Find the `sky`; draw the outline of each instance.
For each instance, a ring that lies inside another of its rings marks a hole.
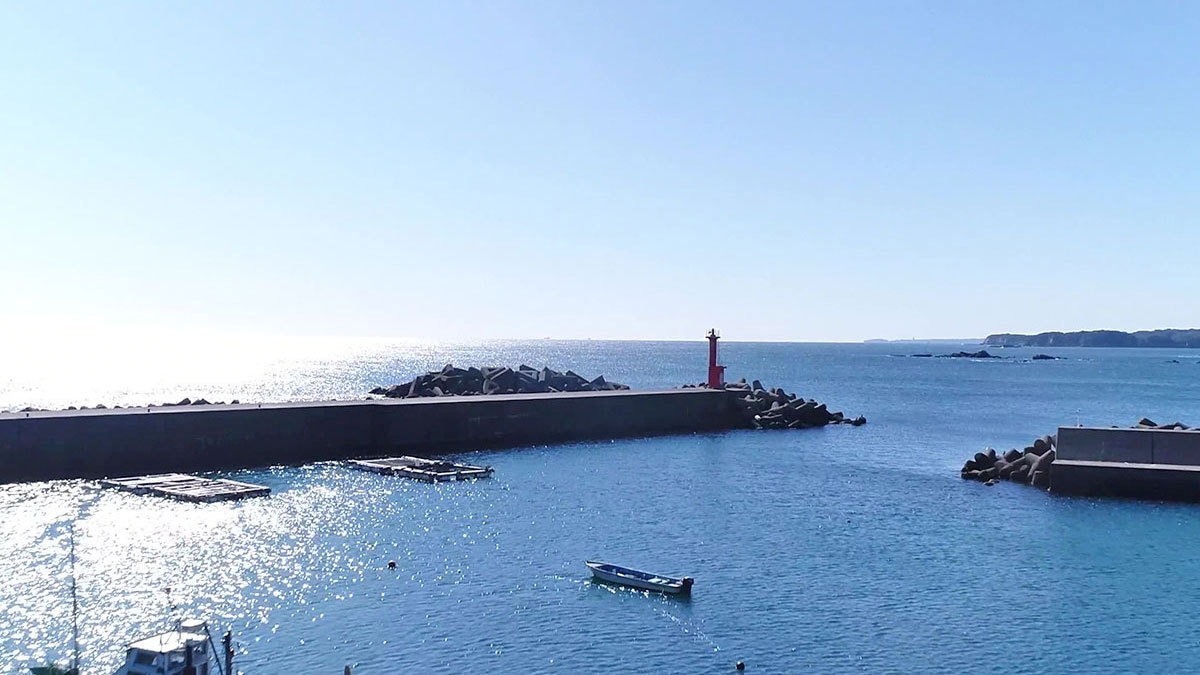
[[[0,22],[0,332],[10,340],[149,334],[390,337],[444,340],[499,338],[696,339],[713,325],[732,340],[853,341],[872,338],[975,337],[997,332],[1200,327],[1200,226],[1200,4],[1181,2],[520,2],[14,3]]]

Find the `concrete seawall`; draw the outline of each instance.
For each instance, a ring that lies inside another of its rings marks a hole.
[[[76,478],[98,478],[152,473],[221,470],[395,454],[433,455],[460,450],[553,443],[590,439],[661,435],[727,429],[739,425],[731,394],[702,388],[660,391],[624,391],[248,405],[196,406],[0,414],[0,483]]]
[[[1200,432],[1182,430],[1061,427],[1058,433],[1057,457],[1051,469],[1051,491],[1061,494],[1200,501]]]

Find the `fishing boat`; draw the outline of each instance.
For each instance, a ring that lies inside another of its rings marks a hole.
[[[129,644],[126,651],[126,663],[113,675],[180,675],[187,673],[197,675],[232,675],[232,635],[227,632],[224,639],[224,668],[217,658],[217,652],[206,622],[199,620],[181,620],[174,630],[145,638]]]
[[[689,593],[694,582],[694,578],[688,577],[677,578],[654,574],[603,562],[586,561],[586,565],[590,568],[594,577],[602,581],[641,589],[675,595]]]
[[[233,675],[232,662],[234,653],[231,632],[226,632],[223,641],[224,665],[218,660],[215,646],[206,622],[198,620],[181,620],[176,622],[173,630],[136,641],[127,646],[125,664],[113,675]],[[72,525],[70,537],[70,549],[73,641],[73,658],[71,667],[63,667],[56,664],[30,667],[30,675],[79,675],[78,604],[76,592],[74,530]],[[168,603],[171,589],[167,589]]]

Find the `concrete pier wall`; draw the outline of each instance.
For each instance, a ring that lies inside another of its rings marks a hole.
[[[1152,463],[1152,441],[1153,435],[1141,429],[1096,428],[1062,427],[1059,431],[1057,444],[1056,459],[1084,460],[1092,461]]]
[[[731,395],[718,390],[688,389],[650,392],[625,391],[250,405],[174,407],[0,414],[0,483],[76,478],[102,478],[162,472],[187,472],[244,468],[403,453],[429,456],[468,449],[541,444],[601,438],[660,435],[727,429],[737,424]]]
[[[1162,429],[1124,429],[1061,427],[1059,431],[1056,458],[1051,470],[1051,491],[1062,494],[1200,501],[1200,432]]]

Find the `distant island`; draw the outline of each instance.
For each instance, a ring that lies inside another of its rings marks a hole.
[[[1170,348],[1200,348],[1200,329],[1162,329],[1147,331],[1127,332],[1108,330],[1102,330],[1067,332],[1046,332],[1035,335],[1007,334],[994,334],[985,338],[984,345],[1002,347],[1147,347]]]

